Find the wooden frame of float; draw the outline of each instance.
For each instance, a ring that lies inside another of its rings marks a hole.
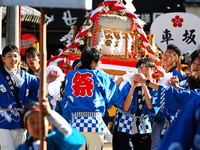
[[[104,54],[101,58],[101,61],[105,59],[108,59],[112,61],[112,60],[116,60],[124,62],[128,61],[126,62],[133,62],[137,63],[138,61],[138,59],[124,58],[119,57],[115,56],[104,56]],[[119,76],[126,74],[126,71],[117,70],[111,69],[102,69],[102,70],[111,75],[121,75]],[[64,52],[64,55],[73,57],[75,56],[79,56],[79,57],[81,56],[81,52]],[[63,70],[66,70],[66,68],[69,68],[69,70],[72,70],[72,66],[67,66],[69,65],[65,62],[63,65]]]

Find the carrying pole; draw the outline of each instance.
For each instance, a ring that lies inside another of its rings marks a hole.
[[[46,97],[46,55],[47,57],[46,50],[46,32],[45,15],[44,17],[45,12],[45,8],[41,8],[40,10],[41,12],[40,29],[40,62],[41,69],[40,74],[40,93],[39,97],[40,105],[41,106],[41,105],[42,99],[45,99]],[[47,150],[47,146],[46,137],[48,135],[45,135],[44,116],[45,118],[43,111],[41,111],[40,112],[39,116],[40,122],[40,150]],[[40,111],[41,109],[42,108],[40,106]]]

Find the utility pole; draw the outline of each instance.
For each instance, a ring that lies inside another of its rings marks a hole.
[[[16,45],[20,50],[19,45],[19,6],[7,6],[7,22],[6,37],[6,44],[12,44]]]

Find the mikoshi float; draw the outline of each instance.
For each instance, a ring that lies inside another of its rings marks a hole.
[[[150,34],[148,39],[146,34],[143,29],[144,22],[138,18],[138,16],[131,11],[126,8],[119,0],[104,0],[104,2],[100,3],[94,11],[92,11],[88,18],[80,28],[79,32],[75,35],[76,31],[76,27],[72,27],[71,31],[65,36],[60,39],[60,41],[66,42],[66,46],[63,50],[59,55],[52,58],[48,61],[47,65],[52,64],[60,66],[66,73],[72,69],[71,66],[74,61],[81,56],[80,48],[84,45],[95,47],[102,53],[101,63],[100,68],[106,72],[111,75],[123,75],[129,72],[135,72],[136,69],[135,66],[138,60],[143,57],[148,57],[152,59],[156,62],[156,68],[157,70],[154,77],[158,78],[163,75],[163,70],[161,66],[160,60],[156,52],[156,47],[152,45],[154,45],[154,39],[152,34]]]
[[[86,45],[89,46],[96,47],[102,53],[101,62],[99,68],[111,75],[115,79],[127,73],[134,73],[138,70],[135,68],[136,64],[140,58],[144,57],[148,57],[154,60],[156,64],[156,70],[154,74],[154,78],[157,79],[164,76],[164,70],[161,66],[160,60],[157,54],[157,50],[154,43],[154,39],[152,34],[149,34],[148,39],[146,34],[143,29],[144,22],[138,18],[138,16],[131,11],[126,8],[119,0],[104,0],[104,2],[100,3],[94,11],[92,11],[88,18],[80,28],[79,32],[75,36],[76,30],[76,26],[71,27],[71,31],[60,39],[61,42],[65,42],[66,46],[60,54],[50,59],[47,64],[48,65],[52,64],[57,65],[67,73],[72,69],[72,65],[75,60],[81,56],[80,48]],[[115,116],[116,109],[113,105],[108,111],[110,118]]]

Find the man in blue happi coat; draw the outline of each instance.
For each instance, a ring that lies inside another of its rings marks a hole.
[[[200,89],[189,90],[187,89],[182,89],[178,90],[171,86],[167,85],[158,84],[154,82],[151,81],[148,85],[150,87],[158,91],[158,99],[160,102],[160,110],[164,116],[168,116],[175,112],[179,109],[182,109],[184,105],[192,99],[200,96]],[[134,75],[134,80],[140,83],[144,83],[148,80],[141,74],[139,73]]]
[[[0,145],[2,150],[14,150],[18,145],[23,143],[25,141],[26,137],[26,130],[22,128],[20,121],[20,114],[22,110],[23,107],[28,104],[32,101],[38,101],[38,96],[39,84],[36,78],[24,71],[19,69],[20,59],[19,52],[18,48],[14,45],[9,45],[5,46],[2,52],[2,59],[4,63],[4,65],[0,72],[0,98],[1,96],[0,105]]]
[[[157,99],[157,93],[154,89],[148,88],[146,84],[139,84],[132,79],[131,82],[127,82],[123,87],[119,94],[117,103],[118,111],[115,116],[115,120],[113,144],[113,150],[131,149],[138,150],[142,149],[149,150],[151,149],[151,135],[152,131],[149,116],[156,115],[159,110]],[[155,62],[149,58],[145,57],[140,59],[136,65],[136,68],[138,68],[138,72],[142,73],[149,81],[153,80],[152,75],[154,72]]]
[[[82,66],[77,70],[70,71],[67,75],[66,80],[65,93],[62,104],[65,106],[63,112],[68,112],[68,113],[63,113],[63,117],[64,117],[71,121],[71,125],[79,131],[85,136],[87,140],[86,145],[87,149],[91,150],[96,149],[101,149],[103,145],[102,139],[101,138],[104,133],[108,130],[105,124],[102,119],[102,115],[103,115],[106,109],[106,105],[108,104],[112,97],[114,93],[116,87],[115,83],[112,79],[111,76],[106,73],[99,70],[99,66],[100,62],[101,54],[96,48],[91,47],[87,47],[83,49],[81,57]],[[72,115],[70,115],[69,112],[72,113]],[[69,116],[73,116],[70,119]],[[82,149],[86,149],[83,146]]]
[[[189,102],[183,107],[182,111],[179,115],[179,116],[171,125],[163,139],[159,147],[160,150],[171,149],[169,150],[182,149],[200,149],[200,143],[199,145],[200,135],[200,96],[196,96],[193,98],[191,98]],[[190,90],[200,86],[200,75],[190,75],[188,79],[189,86]]]
[[[190,74],[193,74],[200,73],[200,49],[199,49],[195,51],[191,54],[191,61],[190,70]],[[179,84],[179,86],[184,88],[188,89],[188,75],[186,75],[185,78],[185,80],[181,81]]]
[[[176,76],[180,79],[178,80],[182,80],[184,79],[180,72],[176,70],[176,66],[179,58],[181,56],[181,52],[180,49],[176,46],[172,44],[169,44],[167,47],[167,49],[163,55],[163,61],[164,69],[167,73],[171,73],[170,72],[174,75],[172,76]]]

